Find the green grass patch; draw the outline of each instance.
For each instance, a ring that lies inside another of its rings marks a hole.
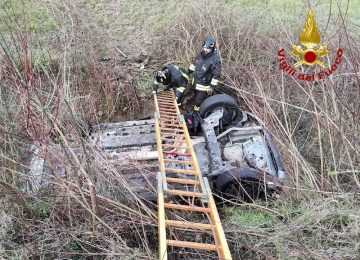
[[[145,97],[149,95],[150,92],[151,94],[151,86],[154,79],[154,72],[152,71],[145,71],[147,72],[140,73],[134,77],[133,82],[132,80],[133,85],[136,89],[139,96],[140,97]]]
[[[0,28],[1,32],[11,31],[11,30],[24,28],[28,27],[31,33],[38,34],[39,36],[43,36],[42,34],[56,30],[56,27],[52,19],[50,18],[41,1],[25,0],[13,0],[11,1],[0,1]]]
[[[274,218],[270,215],[268,213],[251,208],[237,207],[226,207],[224,210],[225,216],[226,214],[227,221],[229,224],[240,227],[257,227],[267,225],[274,222]]]

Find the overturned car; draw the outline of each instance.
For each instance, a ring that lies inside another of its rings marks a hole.
[[[223,94],[208,97],[202,104],[200,110],[200,117],[194,119],[191,115],[187,114],[184,119],[188,124],[190,131],[194,131],[194,121],[200,122],[195,126],[196,130],[191,140],[203,176],[208,178],[212,190],[227,201],[251,201],[265,196],[279,190],[285,177],[285,171],[278,152],[272,141],[271,135],[265,128],[261,120],[255,114],[240,111],[236,100],[230,96]],[[102,124],[94,127],[94,131],[88,136],[89,142],[94,149],[92,162],[98,170],[113,171],[112,175],[120,176],[129,184],[128,188],[145,200],[156,201],[156,174],[158,170],[158,157],[154,119],[141,120]],[[49,184],[48,176],[54,175],[54,168],[58,177],[66,176],[66,167],[56,161],[59,159],[52,156],[39,156],[35,155],[31,158],[30,169],[31,181],[29,190],[34,191]],[[105,184],[100,178],[94,178],[98,191]],[[59,154],[55,151],[62,149],[60,145],[55,143],[51,146],[52,154]],[[174,161],[179,160],[182,155],[169,153]],[[168,167],[188,169],[186,164],[181,164]],[[83,149],[73,148],[81,156]]]
[[[208,177],[212,190],[227,200],[250,201],[254,199],[263,197],[279,189],[285,177],[285,171],[279,154],[272,140],[271,134],[266,130],[261,120],[255,115],[249,112],[241,112],[236,100],[225,93],[208,97],[202,104],[200,110],[200,118],[194,118],[187,113],[184,118],[190,131],[196,133],[191,140],[203,176]],[[112,157],[119,161],[134,160],[143,162],[153,174],[140,177],[135,174],[129,175],[129,168],[123,172],[124,176],[129,176],[129,180],[137,193],[142,197],[148,200],[156,200],[156,194],[155,189],[149,191],[149,183],[156,188],[157,155],[154,119],[122,122],[110,124],[104,124],[97,127],[98,131],[94,132],[91,136],[92,143],[108,152]],[[178,158],[183,155],[169,153],[169,159],[186,160],[186,158]],[[187,164],[169,165],[170,168],[187,169]],[[194,131],[194,121],[199,122],[195,127]]]

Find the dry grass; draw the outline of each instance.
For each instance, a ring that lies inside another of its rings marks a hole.
[[[360,40],[357,2],[333,3],[331,7],[317,0],[313,3],[320,31],[331,52],[326,61],[329,66],[338,47],[344,48],[344,58],[340,67],[330,79],[318,82],[301,82],[281,73],[278,68],[277,51],[297,43],[297,36],[304,22],[308,2],[289,3],[285,5],[280,1],[267,1],[256,3],[245,1],[184,1],[177,3],[146,1],[77,1],[2,1],[1,25],[0,42],[1,87],[0,92],[0,191],[1,195],[0,224],[0,257],[19,259],[72,258],[83,259],[147,259],[156,257],[156,222],[154,207],[145,204],[128,188],[128,184],[121,174],[109,164],[106,171],[94,165],[91,158],[103,156],[89,146],[82,135],[92,125],[100,122],[151,115],[152,111],[146,103],[151,103],[144,92],[144,83],[150,84],[152,71],[168,61],[185,66],[198,50],[203,36],[211,34],[217,38],[223,65],[222,91],[238,96],[244,109],[249,109],[261,117],[275,138],[289,176],[281,198],[274,202],[238,206],[251,208],[255,220],[267,207],[270,221],[261,225],[267,219],[260,218],[258,225],[241,225],[245,214],[223,211],[225,227],[235,259],[242,257],[257,259],[273,258],[356,259],[359,255],[359,199],[356,193],[360,189],[359,170],[359,94]],[[28,164],[30,147],[35,143],[41,147],[38,156],[46,156],[56,153],[48,137],[51,132],[61,139],[60,155],[56,152],[57,161],[50,164],[51,185],[37,193],[25,193],[29,174]],[[56,175],[56,165],[61,165],[67,172],[65,179]]]

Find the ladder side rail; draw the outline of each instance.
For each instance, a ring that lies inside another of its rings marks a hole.
[[[166,235],[165,212],[164,202],[163,181],[163,174],[165,170],[165,164],[163,158],[163,154],[161,144],[161,136],[159,120],[159,109],[156,95],[154,95],[154,99],[156,111],[155,116],[155,125],[157,145],[158,156],[160,171],[157,176],[158,178],[158,224],[159,246],[159,259],[163,260],[167,260],[167,248]]]
[[[215,201],[213,197],[207,177],[203,177],[204,181],[207,191],[208,189],[208,194],[209,198],[208,205],[211,211],[210,216],[212,224],[215,226],[215,238],[218,242],[220,245],[220,252],[219,256],[224,260],[232,260],[231,254],[228,245],[222,225],[217,209]]]

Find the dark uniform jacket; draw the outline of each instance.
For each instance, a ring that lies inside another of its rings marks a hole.
[[[186,86],[188,82],[188,77],[184,71],[180,68],[177,66],[173,65],[169,64],[171,65],[166,65],[167,69],[168,69],[170,74],[170,78],[165,80],[162,82],[164,85],[168,85],[170,87],[186,87]],[[155,82],[160,83],[155,80]]]
[[[215,87],[220,79],[221,69],[221,62],[218,55],[215,50],[214,52],[210,53],[205,57],[201,52],[198,54],[193,62],[189,67],[189,71],[194,71],[194,78],[196,86],[196,89],[203,90],[201,86],[208,87]]]

